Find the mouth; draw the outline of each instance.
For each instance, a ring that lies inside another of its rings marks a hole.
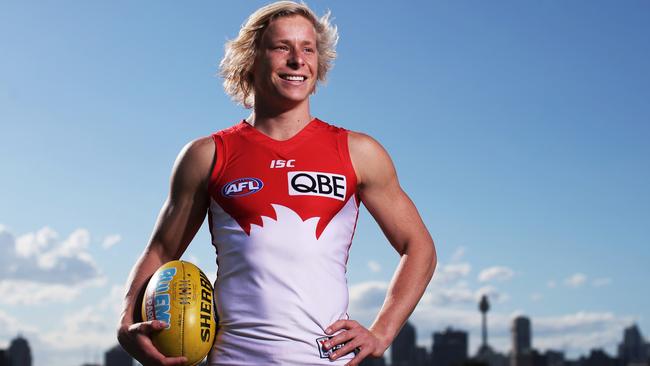
[[[307,78],[307,77],[303,75],[289,74],[279,74],[279,77],[284,80],[295,82],[304,82]]]

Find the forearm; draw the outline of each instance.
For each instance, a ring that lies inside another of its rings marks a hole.
[[[417,305],[430,281],[435,270],[437,261],[434,247],[431,241],[426,240],[415,246],[411,246],[411,250],[407,249],[401,257],[399,264],[389,285],[384,303],[375,320],[369,329],[379,337],[388,347]]]
[[[123,301],[122,311],[120,319],[120,324],[133,324],[135,311],[139,311],[139,309],[135,309],[138,298],[147,281],[156,270],[163,264],[172,258],[167,258],[159,249],[156,245],[152,243],[144,251],[130,272],[126,285],[126,292]]]

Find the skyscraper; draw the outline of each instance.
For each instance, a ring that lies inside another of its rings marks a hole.
[[[105,354],[105,366],[133,366],[133,359],[120,345],[116,345],[108,350]]]
[[[512,342],[511,366],[532,366],[531,343],[531,323],[529,318],[524,316],[518,316],[513,321],[511,330]]]
[[[432,365],[439,366],[458,366],[464,363],[468,358],[468,336],[467,332],[447,328],[444,332],[440,333],[437,332],[433,334]]]
[[[618,357],[621,361],[623,366],[626,366],[632,363],[643,363],[647,362],[650,355],[648,355],[648,348],[636,324],[624,329],[623,342],[619,344],[618,351]]]
[[[407,321],[406,323],[392,342],[391,351],[391,366],[410,366],[413,361],[415,356],[416,340],[416,332],[414,326]]]
[[[31,366],[32,363],[31,352],[28,341],[20,335],[11,341],[8,351],[11,366]]]

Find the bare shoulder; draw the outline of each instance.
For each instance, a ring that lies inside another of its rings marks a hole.
[[[179,180],[183,183],[188,184],[199,184],[207,182],[209,178],[210,172],[214,157],[215,152],[215,148],[213,140],[211,136],[205,136],[193,140],[189,142],[182,148],[177,157],[174,165],[173,180]]]
[[[183,148],[179,154],[179,157],[195,160],[198,162],[202,160],[212,160],[214,154],[215,148],[213,140],[211,136],[204,136],[193,140],[187,143]]]
[[[394,174],[394,168],[389,154],[379,142],[370,136],[364,133],[349,131],[348,136],[348,146],[352,163],[356,172],[359,185],[362,186],[368,184],[371,180],[384,179]]]
[[[364,133],[353,131],[348,131],[348,143],[351,154],[360,155],[370,154],[378,152],[378,150],[383,150],[383,148],[377,140],[368,135]]]

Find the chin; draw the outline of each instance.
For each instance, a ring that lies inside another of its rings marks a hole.
[[[281,98],[291,102],[294,103],[300,103],[310,98],[311,93],[306,93],[302,92],[304,93],[282,93],[280,94]]]

